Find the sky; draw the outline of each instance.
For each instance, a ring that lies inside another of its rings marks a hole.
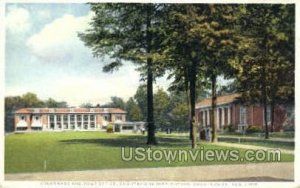
[[[6,4],[5,19],[5,30],[6,34],[5,39],[5,96],[16,96],[31,92],[35,93],[40,99],[44,100],[52,98],[58,101],[65,101],[71,106],[78,106],[83,103],[102,104],[109,102],[111,96],[117,96],[122,97],[125,101],[135,94],[137,87],[141,84],[139,73],[134,69],[138,68],[129,62],[127,63],[117,71],[112,73],[106,73],[102,72],[102,67],[109,62],[109,58],[94,58],[89,48],[85,47],[82,41],[77,37],[77,33],[85,31],[89,26],[88,24],[93,15],[87,4],[54,4],[11,3]],[[170,81],[164,77],[157,80],[154,88],[161,87],[166,90]]]

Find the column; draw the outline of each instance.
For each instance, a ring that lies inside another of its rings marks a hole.
[[[61,128],[63,131],[64,127],[64,122],[63,113],[61,116]]]
[[[211,125],[210,118],[210,110],[208,108],[207,113],[207,117],[208,121],[207,122],[207,126],[210,125]]]
[[[98,127],[97,122],[97,114],[94,115],[95,129],[99,128]]]
[[[47,114],[48,117],[46,118],[48,118],[47,129],[50,129],[50,114]]]
[[[74,122],[75,130],[78,129],[77,118],[77,114],[74,114]]]
[[[228,125],[232,124],[231,123],[231,108],[230,105],[227,109],[228,114],[227,117],[228,115],[227,119],[228,121]]]
[[[57,128],[57,115],[54,115],[54,130],[58,129]]]
[[[90,115],[88,115],[88,129],[91,129],[90,124]]]
[[[81,129],[84,129],[83,124],[84,126],[84,114],[81,114]]]
[[[70,124],[70,114],[68,114],[68,129],[71,129]]]
[[[222,126],[226,125],[225,124],[225,108],[224,107],[220,109],[222,109]]]

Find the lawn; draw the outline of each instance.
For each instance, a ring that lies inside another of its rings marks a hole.
[[[189,157],[187,161],[181,161],[171,162],[164,160],[158,161],[146,161],[140,162],[135,160],[129,161],[123,161],[121,158],[121,146],[132,147],[149,147],[145,144],[146,140],[146,135],[134,134],[122,134],[99,132],[35,132],[37,133],[15,134],[5,135],[5,173],[31,172],[54,171],[86,170],[99,169],[154,167],[187,166],[221,164],[245,163],[245,161],[204,161],[200,160],[192,161]],[[150,148],[156,150],[171,149],[169,150],[183,149],[187,150],[190,149],[190,143],[187,137],[183,136],[173,136],[162,134],[158,134],[159,145]],[[200,147],[205,150],[210,149],[231,149],[225,147],[217,146],[210,143],[201,143]],[[282,154],[281,159],[286,162],[294,160],[294,155]],[[239,149],[242,157],[244,154],[244,149]]]

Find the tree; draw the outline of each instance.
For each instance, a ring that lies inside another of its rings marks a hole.
[[[79,106],[82,108],[93,108],[93,105],[92,104],[88,102],[89,103],[83,103]]]
[[[53,99],[49,98],[48,100],[44,101],[40,100],[37,96],[36,94],[29,92],[20,96],[9,96],[5,97],[5,131],[13,131],[14,129],[14,112],[19,109],[22,108],[36,108],[47,107],[51,108],[54,107],[60,108],[58,107],[67,107],[67,103],[62,101],[63,102],[57,102]]]
[[[24,107],[24,105],[20,96],[7,96],[9,97],[5,97],[5,131],[8,132],[13,131],[14,129],[14,116],[13,112],[18,109]]]
[[[169,123],[168,118],[169,120],[168,116],[170,101],[170,99],[168,95],[162,88],[158,88],[157,92],[154,95],[154,113],[155,121],[157,124],[157,126],[161,128],[166,127],[170,125],[170,121]]]
[[[185,130],[187,129],[188,121],[189,112],[188,110],[188,106],[186,102],[179,102],[181,103],[176,103],[174,107],[171,112],[172,116],[172,122],[174,127]]]
[[[96,15],[91,23],[91,28],[84,33],[80,33],[79,37],[83,40],[86,45],[92,49],[93,53],[96,57],[100,57],[104,55],[107,55],[114,61],[104,67],[103,70],[108,72],[118,68],[124,63],[124,60],[128,60],[139,65],[147,81],[147,115],[148,135],[147,144],[156,144],[155,133],[155,127],[153,113],[153,81],[156,76],[159,76],[157,69],[161,58],[157,52],[160,47],[161,38],[159,37],[159,29],[161,24],[162,24],[160,20],[163,18],[161,5],[157,4],[128,4],[114,3],[98,4],[91,4],[91,9]]]
[[[243,17],[241,25],[241,30],[243,35],[247,36],[248,40],[246,44],[249,47],[240,52],[241,57],[240,61],[236,61],[234,65],[239,71],[238,77],[239,85],[239,89],[243,94],[242,98],[246,101],[262,104],[264,108],[265,138],[269,139],[269,131],[267,114],[266,112],[269,105],[271,108],[271,131],[273,127],[274,109],[276,104],[289,99],[293,100],[294,94],[294,41],[294,21],[295,10],[294,5],[286,5],[270,4],[266,5],[246,5],[243,12]]]
[[[213,98],[212,103],[213,110],[215,108],[216,94],[216,79],[219,74],[228,73],[230,67],[227,63],[227,57],[224,58],[224,55],[229,55],[233,44],[233,30],[230,30],[230,23],[234,19],[232,15],[234,11],[234,5],[216,5],[190,4],[188,5],[175,5],[173,9],[170,12],[168,25],[166,23],[166,31],[168,31],[168,36],[165,43],[167,48],[165,51],[171,60],[169,66],[174,72],[176,82],[183,84],[186,91],[187,91],[190,118],[190,137],[192,140],[192,147],[195,148],[195,141],[193,133],[195,132],[195,106],[195,102],[198,95],[197,88],[205,89],[208,85],[206,81],[210,78]],[[213,127],[214,133],[215,133],[214,125]]]
[[[111,98],[111,102],[106,104],[102,105],[102,107],[111,108],[118,108],[125,109],[125,103],[122,98],[116,96],[112,96]]]
[[[140,85],[137,89],[136,94],[135,92],[134,98],[141,111],[143,119],[143,121],[145,121],[147,116],[147,89],[145,85]]]
[[[143,116],[140,108],[137,104],[133,98],[134,97],[130,97],[126,103],[126,108],[125,108],[127,112],[127,117],[129,121],[141,121],[143,120]]]
[[[205,8],[201,5],[188,4],[175,4],[170,7],[168,13],[169,13],[168,18],[164,26],[166,37],[164,42],[165,48],[164,52],[169,60],[167,65],[165,65],[167,69],[170,69],[173,73],[175,81],[180,84],[174,86],[178,88],[182,88],[186,91],[189,110],[190,137],[192,144],[192,148],[196,148],[196,142],[194,133],[196,129],[195,124],[195,107],[197,92],[196,90],[197,86],[197,80],[202,80],[200,61],[201,55],[201,47],[199,38],[195,37],[192,33],[192,29],[194,25],[202,20],[201,14]]]
[[[22,96],[22,100],[21,98],[23,105],[23,107],[32,107],[30,108],[37,107],[42,107],[44,106],[44,102],[38,99],[37,95],[33,93],[27,92],[29,93],[27,93],[23,95]]]
[[[55,99],[50,98],[49,99],[45,101],[45,106],[49,108],[61,108],[66,107],[68,106],[66,102],[62,101],[60,102],[53,100]]]
[[[237,36],[238,33],[234,30],[235,20],[237,19],[236,15],[239,9],[236,5],[208,5],[205,12],[200,15],[208,17],[198,24],[195,24],[192,30],[192,34],[200,39],[200,45],[203,46],[201,50],[202,54],[202,58],[201,59],[204,71],[205,77],[209,79],[211,83],[211,93],[212,97],[211,106],[211,116],[212,138],[212,142],[216,142],[217,138],[215,120],[215,112],[217,97],[217,78],[219,75],[223,75],[227,77],[233,76],[234,70],[228,62],[230,58],[234,58],[234,50],[238,47],[236,46]]]

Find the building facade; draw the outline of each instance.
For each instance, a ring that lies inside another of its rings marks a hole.
[[[118,108],[23,108],[15,111],[15,131],[28,131],[35,130],[39,131],[56,130],[98,130],[105,129],[109,123],[113,123],[111,124],[126,122],[126,111]]]
[[[263,106],[259,105],[246,105],[239,101],[240,94],[230,94],[232,95],[221,96],[217,97],[214,122],[216,125],[217,130],[221,131],[227,126],[232,125],[236,130],[241,131],[252,125],[255,126],[260,126],[264,129],[264,113],[267,113],[267,122],[269,126],[271,122],[271,114],[270,107],[267,108],[267,112],[264,112]],[[294,126],[294,105],[276,105],[274,112],[274,123],[273,127],[274,131],[279,131],[283,129],[288,126]],[[211,105],[211,97],[203,100],[196,104],[196,121],[204,127],[211,127],[211,122],[213,121],[211,117],[212,112]]]

